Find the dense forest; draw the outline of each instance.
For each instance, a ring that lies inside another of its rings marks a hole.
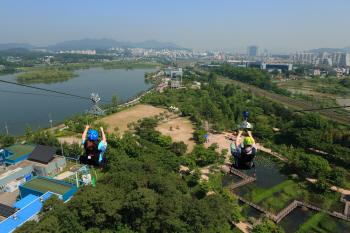
[[[14,232],[136,232],[233,232],[234,227],[231,222],[240,218],[237,200],[228,190],[222,189],[218,195],[211,195],[198,199],[191,195],[187,186],[178,173],[180,163],[177,155],[158,143],[147,140],[147,133],[143,133],[142,139],[134,135],[130,132],[126,132],[122,138],[112,135],[108,135],[108,146],[105,155],[109,161],[108,170],[100,176],[95,187],[89,185],[81,187],[69,202],[65,203],[53,197],[46,201],[40,213],[40,222],[34,221],[28,221]],[[37,140],[43,142],[53,140],[51,135],[42,133]]]

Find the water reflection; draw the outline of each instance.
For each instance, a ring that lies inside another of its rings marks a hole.
[[[28,85],[39,84],[44,84],[48,85],[60,83],[64,83],[69,81],[71,79],[75,77],[70,77],[72,78],[67,78],[55,80],[32,80],[16,81],[20,84]]]
[[[296,208],[278,223],[277,225],[282,227],[285,231],[287,233],[293,233],[298,231],[299,227],[310,219],[312,215],[316,213],[316,212],[308,210],[308,211],[303,210],[300,208]]]

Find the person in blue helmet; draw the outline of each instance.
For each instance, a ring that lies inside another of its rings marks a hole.
[[[99,166],[104,161],[103,156],[103,152],[105,152],[107,145],[106,138],[103,129],[103,127],[100,127],[101,132],[102,136],[102,140],[98,140],[99,135],[97,131],[96,130],[92,130],[88,131],[88,130],[90,126],[88,125],[87,125],[83,133],[82,138],[82,146],[83,144],[85,151],[86,149],[86,155],[79,157],[81,158],[81,162],[85,164]]]

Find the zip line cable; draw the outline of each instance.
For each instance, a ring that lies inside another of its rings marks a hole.
[[[84,97],[72,94],[56,91],[46,89],[32,86],[27,85],[23,84],[20,84],[13,82],[2,80],[0,80],[0,82],[4,82],[4,83],[16,85],[20,86],[25,87],[36,89],[44,91],[46,91],[59,94],[70,96],[78,98],[86,99],[91,100],[90,98],[86,97]],[[112,102],[112,101],[101,100],[101,101]]]
[[[76,97],[71,97],[59,96],[53,95],[37,94],[32,93],[18,92],[8,91],[0,90],[0,92],[4,92],[16,94],[25,94],[32,95],[45,96],[52,97],[67,98],[78,98]]]

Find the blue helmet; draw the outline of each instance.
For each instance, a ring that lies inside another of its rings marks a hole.
[[[98,136],[98,132],[95,130],[90,130],[88,133],[88,139],[91,140],[97,140],[99,135]]]

